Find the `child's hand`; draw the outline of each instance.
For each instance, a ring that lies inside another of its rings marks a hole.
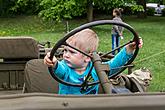
[[[45,63],[48,67],[52,67],[55,66],[55,65],[57,61],[56,57],[54,56],[53,55],[53,60],[50,60],[50,52],[48,52],[44,58],[44,65]]]
[[[136,42],[133,42],[131,43],[126,46],[127,52],[128,53],[133,53],[136,47]],[[143,44],[143,42],[142,38],[139,38],[139,43],[138,47],[141,48],[142,48]]]

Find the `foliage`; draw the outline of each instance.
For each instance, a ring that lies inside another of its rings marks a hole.
[[[26,14],[30,14],[30,15],[38,13],[38,12],[40,9],[39,4],[41,0],[0,0],[0,16],[4,16],[15,15]]]
[[[42,0],[15,0],[15,5],[9,9],[12,11],[14,12],[12,13],[19,14],[34,14],[38,13],[40,9],[39,4],[41,1]]]
[[[122,7],[122,6],[124,2],[124,0],[103,0],[97,1],[99,0],[94,0],[94,3],[95,7],[96,7],[100,10],[106,11],[107,13],[111,13],[110,12],[113,8]]]
[[[130,9],[128,13],[134,13],[143,11],[143,7],[135,4],[137,3],[133,0],[1,0],[0,3],[0,9],[2,9],[1,13],[7,14],[5,13],[11,13],[15,15],[28,14],[30,15],[37,14],[42,18],[45,20],[60,21],[64,19],[71,19],[78,16],[79,17],[84,15],[88,13],[87,8],[89,3],[92,2],[93,5],[95,10],[101,11],[110,14],[113,8],[123,7],[122,8],[128,7]]]
[[[144,10],[143,6],[139,5],[134,5],[130,7],[131,9],[134,13],[139,12],[144,12]]]
[[[113,8],[114,7],[120,7],[123,2],[123,0],[100,0],[102,1],[94,0],[57,0],[52,2],[51,0],[43,0],[40,5],[44,7],[44,11],[43,9],[39,14],[41,18],[42,16],[44,20],[45,19],[49,20],[53,19],[57,21],[59,21],[64,18],[65,19],[70,19],[76,16],[81,16],[87,13],[87,7],[89,2],[92,2],[94,7],[98,10],[102,10],[107,12]]]
[[[144,10],[143,6],[139,5],[132,5],[134,6],[130,6],[130,9],[133,14],[136,14],[140,12],[144,12]]]
[[[154,16],[155,12],[155,8],[147,8],[147,15],[152,16]]]
[[[96,10],[103,11],[109,14],[112,10],[113,8],[122,7],[126,7],[126,6],[130,8],[132,13],[142,11],[144,11],[143,7],[135,4],[137,3],[133,2],[135,1],[129,0],[99,0],[101,1],[95,0],[58,0],[54,1],[50,0],[43,0],[40,5],[41,7],[42,5],[43,9],[39,14],[39,16],[43,18],[45,20],[53,20],[60,21],[62,19],[70,19],[77,16],[81,16],[87,13],[87,9],[88,3],[92,1],[93,5],[95,9]],[[127,6],[129,5],[125,4],[127,2],[131,4],[131,5]]]
[[[162,16],[165,16],[165,7],[162,11]]]
[[[163,4],[161,3],[165,4],[165,0],[147,0],[148,3],[158,3]]]
[[[102,10],[108,13],[110,13],[111,10],[115,8],[122,8],[124,9],[124,13],[127,13],[128,10],[128,12],[134,14],[132,13],[140,12],[144,11],[143,6],[139,5],[136,5],[136,2],[133,0],[105,0],[97,1],[99,0],[94,0],[95,6],[100,10]]]
[[[59,21],[64,18],[66,19],[70,19],[74,16],[81,16],[84,12],[85,14],[85,4],[81,4],[77,2],[74,0],[58,0],[54,1],[50,0],[44,0],[39,4],[44,8],[42,9],[44,10],[40,11],[39,16],[43,18],[45,20],[53,20],[51,19],[58,21]]]
[[[0,0],[0,16],[6,16],[10,14],[10,9],[13,5],[14,7],[14,1],[8,0]]]
[[[144,12],[144,10],[143,6],[139,5],[137,5],[135,1],[130,1],[126,3],[125,3],[123,7],[124,7],[124,13],[127,15],[133,14],[137,14],[137,12]]]

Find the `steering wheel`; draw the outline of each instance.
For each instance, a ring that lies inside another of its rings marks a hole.
[[[61,39],[55,44],[51,51],[50,55],[50,59],[52,60],[54,55],[58,48],[63,45],[68,46],[74,49],[91,58],[92,60],[92,56],[91,56],[84,52],[83,51],[71,46],[72,45],[67,44],[66,41],[67,39],[75,34],[80,31],[84,29],[90,28],[95,26],[102,25],[116,25],[121,26],[125,28],[130,31],[133,35],[133,37],[132,41],[130,41],[124,44],[119,47],[120,48],[121,48],[130,43],[134,41],[135,43],[136,41],[136,47],[133,55],[129,61],[123,66],[121,70],[114,74],[108,77],[111,78],[119,74],[127,68],[127,66],[125,66],[131,64],[134,60],[138,53],[139,47],[138,49],[139,39],[138,35],[133,28],[129,25],[123,22],[117,22],[113,20],[98,20],[100,21],[95,21],[81,25],[81,26],[74,29],[68,33]],[[80,87],[84,86],[85,83],[85,86],[89,86],[94,85],[99,83],[101,81],[97,81],[90,83],[86,82],[81,84],[76,84],[68,82],[65,81],[61,79],[57,76],[55,75],[52,67],[48,67],[48,69],[52,77],[60,83],[70,86]],[[106,55],[110,53],[112,53],[112,51],[115,51],[113,50],[109,52],[100,56],[100,57],[104,57]],[[116,49],[114,50],[117,50],[118,48]],[[95,68],[97,68],[96,66]],[[90,74],[89,72],[88,74]]]

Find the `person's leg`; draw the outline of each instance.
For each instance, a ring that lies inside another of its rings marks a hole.
[[[112,34],[112,50],[116,49],[115,48],[116,40],[115,36],[116,38],[115,34]],[[115,51],[113,51],[112,54],[115,55]]]
[[[116,35],[116,47],[119,47],[120,44],[119,45],[120,41],[119,35]],[[120,52],[120,48],[118,50],[118,52]]]

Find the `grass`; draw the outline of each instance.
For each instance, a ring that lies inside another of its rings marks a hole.
[[[149,17],[145,19],[138,19],[134,16],[126,16],[122,19],[134,28],[143,39],[144,44],[142,50],[141,48],[137,57],[134,62],[135,66],[134,70],[139,68],[142,67],[147,67],[151,71],[153,75],[153,79],[150,86],[149,91],[164,91],[165,89],[165,80],[164,82],[165,77],[164,73],[165,69],[165,58],[164,60],[165,54],[165,42],[164,44],[165,38],[165,17]],[[18,16],[20,17],[10,18],[0,18],[0,36],[31,36],[35,38],[36,40],[41,42],[46,41],[50,41],[55,43],[64,36],[66,32],[65,23],[61,22],[62,23],[48,22],[42,22],[38,17],[34,16]],[[105,26],[100,28],[99,27],[94,29],[100,32],[98,34],[100,37],[101,45],[99,48],[101,51],[106,51],[110,50],[111,46],[110,41],[111,43],[111,37],[110,32],[111,27]],[[69,26],[70,30],[86,22],[84,19],[78,19],[74,20],[69,20]],[[97,17],[97,19],[107,19],[112,18],[109,16],[102,16],[101,18]],[[125,33],[124,37],[128,36],[126,30]]]
[[[153,79],[152,83],[150,87],[150,91],[164,91],[165,89],[165,83],[164,81],[165,77],[164,73],[165,67],[165,58],[164,60],[165,54],[165,42],[164,44],[165,38],[165,25],[163,25],[165,22],[165,18],[163,17],[149,17],[146,19],[140,20],[138,19],[130,20],[130,18],[127,19],[127,23],[128,22],[134,27],[135,27],[141,37],[143,38],[144,44],[143,48],[141,49],[138,57],[135,62],[141,59],[141,60],[146,58],[149,57],[148,59],[143,61],[136,64],[137,67],[146,67],[150,69],[153,74]]]

